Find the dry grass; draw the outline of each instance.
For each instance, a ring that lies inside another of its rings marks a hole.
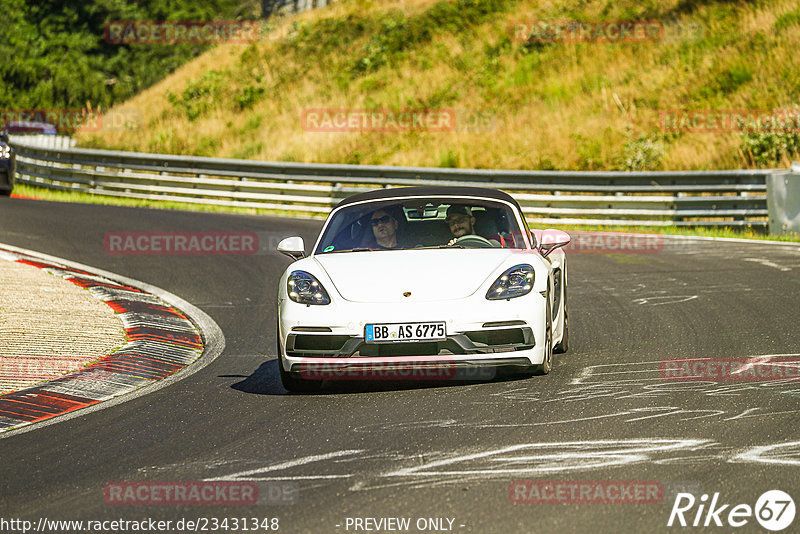
[[[403,49],[374,71],[352,74],[348,70],[377,30],[360,35],[354,28],[358,23],[376,27],[395,10],[407,17],[421,17],[437,3],[433,0],[340,1],[329,8],[300,15],[281,24],[274,35],[255,46],[227,45],[215,48],[125,104],[145,117],[138,131],[85,133],[78,139],[85,145],[142,151],[272,160],[523,169],[625,169],[626,144],[652,140],[660,151],[646,162],[646,169],[738,168],[749,165],[738,133],[701,133],[665,134],[659,129],[659,109],[767,109],[787,107],[800,97],[800,57],[796,53],[800,25],[790,25],[778,32],[773,28],[780,15],[798,9],[792,0],[755,4],[743,2],[705,2],[692,13],[676,12],[679,0],[658,1],[656,9],[666,26],[664,41],[653,43],[588,43],[547,45],[525,51],[521,43],[510,40],[510,26],[516,21],[575,18],[566,0],[512,2],[485,22],[465,30],[434,32],[433,38]],[[425,108],[455,108],[463,121],[453,132],[382,133],[378,132],[324,133],[303,131],[300,116],[306,108]],[[182,96],[189,86],[200,84],[209,71],[219,71],[222,82],[213,91],[213,102],[193,120],[166,95]],[[582,14],[589,20],[631,19],[646,11],[638,2],[584,1]],[[237,107],[237,100],[248,87],[264,92],[250,107]],[[323,29],[340,24],[341,40]],[[468,119],[480,113],[484,122],[477,125]]]

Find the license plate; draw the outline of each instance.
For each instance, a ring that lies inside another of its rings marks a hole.
[[[446,333],[445,322],[427,322],[425,323],[404,323],[382,324],[367,324],[365,327],[365,341],[368,343],[383,343],[413,341],[438,341],[446,339]]]

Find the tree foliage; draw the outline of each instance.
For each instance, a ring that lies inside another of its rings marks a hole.
[[[209,45],[175,44],[148,44],[122,45],[105,42],[104,27],[110,21],[171,21],[252,20],[258,16],[258,5],[250,0],[139,0],[82,0],[77,2],[65,0],[38,0],[34,3],[23,0],[0,0],[0,102],[1,110],[106,108],[128,98],[163,78],[190,59],[200,54]]]

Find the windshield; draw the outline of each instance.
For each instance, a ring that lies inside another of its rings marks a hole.
[[[315,254],[321,254],[360,250],[397,250],[427,248],[499,248],[522,249],[526,246],[513,210],[507,205],[499,201],[450,198],[416,198],[403,200],[394,199],[385,201],[362,203],[342,208],[334,214],[317,245]]]

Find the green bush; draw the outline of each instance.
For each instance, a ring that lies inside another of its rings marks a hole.
[[[222,100],[221,96],[227,80],[228,76],[224,73],[217,71],[208,71],[197,79],[189,82],[182,93],[180,97],[170,92],[167,93],[167,99],[175,108],[183,112],[189,120],[194,120],[205,113],[212,108],[215,103]]]
[[[780,165],[785,158],[789,159],[800,156],[800,133],[796,132],[774,133],[768,132],[766,133],[745,133],[741,135],[741,148],[748,158],[750,164],[759,167],[772,167]]]
[[[660,168],[664,153],[664,149],[663,142],[654,136],[642,136],[624,144],[619,169],[626,171],[633,171],[656,170]]]
[[[259,101],[266,91],[263,87],[250,85],[240,90],[237,96],[236,103],[239,110],[243,110],[252,107],[255,103]]]
[[[751,65],[738,64],[722,71],[717,80],[719,90],[724,94],[730,94],[744,84],[751,81],[753,77],[753,71]]]
[[[450,149],[447,152],[440,155],[440,160],[437,167],[444,168],[459,168],[460,156],[458,152],[454,150]]]
[[[794,11],[785,13],[779,17],[774,24],[774,28],[776,31],[780,31],[792,26],[796,25],[800,25],[800,9]]]

